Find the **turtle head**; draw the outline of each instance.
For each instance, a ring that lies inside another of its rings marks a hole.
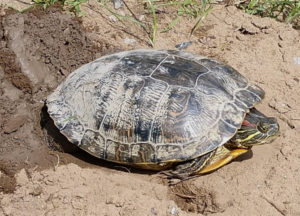
[[[255,145],[258,145],[271,142],[279,133],[279,125],[276,119],[272,117],[268,117],[258,111],[254,108],[252,108],[249,113],[247,113],[245,118],[240,128],[235,135],[231,140],[231,145],[233,145],[237,147],[248,148]]]

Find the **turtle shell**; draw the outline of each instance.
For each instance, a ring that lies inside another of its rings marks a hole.
[[[257,86],[249,83],[244,77],[231,67],[208,58],[180,51],[133,50],[117,53],[102,57],[81,67],[69,75],[46,100],[49,114],[60,131],[73,143],[94,156],[107,160],[121,163],[142,164],[189,160],[200,156],[213,150],[227,142],[239,129],[247,111],[261,100],[264,94],[263,90]]]

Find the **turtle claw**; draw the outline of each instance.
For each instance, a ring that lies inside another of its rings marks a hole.
[[[171,186],[175,185],[185,180],[183,179],[182,179],[178,176],[173,174],[172,171],[162,171],[157,174],[161,174],[161,178],[162,178],[168,181],[168,185]]]
[[[172,186],[187,180],[197,177],[196,175],[190,176],[189,174],[185,173],[179,173],[175,171],[171,170],[167,170],[169,171],[162,171],[158,173],[161,174],[162,174],[162,178],[168,180],[169,187],[170,186]]]
[[[184,180],[178,179],[169,179],[168,184],[170,185],[168,186],[173,186],[177,184],[182,182]]]
[[[162,171],[158,173],[160,174],[163,174],[166,179],[173,179],[174,178],[181,179],[180,176],[181,175],[178,175],[172,171],[170,170],[166,171]]]

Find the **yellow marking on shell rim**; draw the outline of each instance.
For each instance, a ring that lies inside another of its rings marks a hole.
[[[240,143],[247,141],[251,139],[257,135],[261,133],[259,131],[255,132],[257,133],[251,134],[247,137],[244,139],[238,139],[236,140],[239,144]]]
[[[145,155],[143,151],[139,151],[140,155],[140,157],[144,163],[146,160],[145,159]]]
[[[120,146],[116,149],[115,153],[115,157],[117,161],[120,161],[119,153],[120,151]]]
[[[207,166],[198,173],[200,174],[204,174],[215,170],[225,165],[237,157],[247,152],[248,150],[249,149],[238,148],[233,150],[225,157],[221,159],[214,163]]]
[[[171,160],[166,162],[160,163],[145,162],[141,162],[134,164],[133,165],[133,166],[138,168],[151,170],[158,171],[165,170],[171,168],[174,164],[178,162],[178,160]]]
[[[130,130],[130,127],[127,131],[127,135],[129,139],[131,130],[131,128]]]
[[[154,163],[140,163],[132,165],[137,168],[151,170],[155,171],[159,171],[168,169],[172,167],[173,163],[156,164]]]

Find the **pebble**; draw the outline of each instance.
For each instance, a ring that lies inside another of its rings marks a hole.
[[[3,7],[1,7],[0,12],[0,16],[5,16],[6,15],[5,8]]]
[[[170,211],[171,216],[172,215],[175,215],[177,211],[176,207],[172,207]]]
[[[16,131],[26,122],[27,116],[25,115],[18,115],[14,116],[8,120],[4,126],[3,131],[4,129],[4,133],[9,134]]]
[[[27,174],[25,169],[24,168],[16,175],[17,185],[19,186],[23,186],[29,183],[30,181]]]
[[[119,20],[115,17],[117,16],[111,15],[110,14],[109,19],[113,22],[115,22]]]
[[[124,4],[123,0],[113,0],[114,7],[116,10],[124,6]]]
[[[294,57],[294,60],[295,64],[299,64],[300,66],[300,57]]]
[[[134,46],[136,44],[136,40],[135,39],[125,38],[124,41],[124,43],[129,45]]]
[[[41,193],[42,195],[43,189],[42,187],[38,185],[38,186],[33,189],[29,194],[33,196],[39,196]]]
[[[67,36],[68,34],[69,36],[71,32],[70,28],[66,28],[63,32],[63,34]]]
[[[183,42],[179,44],[175,45],[175,49],[176,48],[179,50],[186,49],[188,46],[192,45],[192,41],[186,41],[188,42]]]
[[[151,208],[151,214],[153,215],[157,215],[158,214],[156,209],[155,208]]]
[[[140,15],[138,19],[140,20],[138,21],[143,21],[145,19],[145,15]]]

